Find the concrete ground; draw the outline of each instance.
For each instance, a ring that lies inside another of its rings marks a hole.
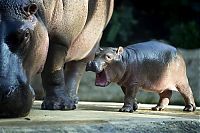
[[[26,132],[24,133],[35,132],[39,133],[42,132],[51,132],[55,133],[60,132],[67,132],[71,133],[77,132],[86,133],[90,132],[95,133],[116,133],[120,132],[121,133],[125,132],[138,133],[142,132],[146,133],[153,132],[161,132],[192,133],[200,133],[200,108],[199,106],[195,112],[182,112],[183,106],[168,106],[165,111],[151,111],[150,108],[156,105],[151,105],[139,104],[139,108],[136,112],[130,113],[118,112],[118,109],[124,104],[120,103],[96,102],[79,102],[78,109],[71,111],[54,111],[40,110],[41,101],[35,101],[30,113],[27,117],[11,119],[0,119],[0,133],[15,132]]]

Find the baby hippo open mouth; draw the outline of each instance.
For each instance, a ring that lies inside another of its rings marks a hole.
[[[87,63],[86,70],[87,71],[91,71],[96,73],[96,78],[95,85],[98,86],[103,87],[108,86],[112,81],[113,83],[113,79],[115,79],[117,74],[122,70],[118,70],[118,69],[122,67],[118,67],[115,66],[119,64],[117,63],[116,63],[118,55],[117,53],[116,55],[117,49],[118,48],[107,47],[109,48],[104,49],[100,48],[99,50],[101,51],[97,51],[96,55],[94,60]],[[117,69],[116,71],[115,68],[117,68]]]
[[[97,86],[104,87],[109,85],[110,83],[110,81],[108,81],[108,78],[104,69],[100,72],[96,73],[96,78],[95,85]]]

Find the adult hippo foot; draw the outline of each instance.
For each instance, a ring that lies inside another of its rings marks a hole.
[[[158,105],[156,106],[151,108],[151,110],[156,111],[160,111],[164,110],[164,106],[160,106]]]
[[[42,104],[41,107],[41,109],[46,110],[72,110],[76,109],[76,107],[75,102],[70,99],[69,99],[65,97],[66,98],[48,97],[50,98],[45,98],[45,99]]]
[[[196,106],[195,106],[192,104],[188,104],[188,106],[187,104],[183,110],[184,111],[191,112],[196,110]]]
[[[128,105],[124,105],[120,110],[119,108],[119,112],[128,112],[132,113],[132,112],[137,110],[138,108],[137,104],[132,105],[134,106]]]
[[[73,100],[73,103],[78,104],[79,98],[78,96],[74,96],[69,98]]]

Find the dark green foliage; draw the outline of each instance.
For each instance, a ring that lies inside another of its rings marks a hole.
[[[145,41],[153,39],[164,40],[177,47],[192,49],[195,48],[200,48],[200,0],[172,0],[174,1],[166,0],[153,0],[149,1],[145,0],[129,0],[123,1],[119,0],[115,0],[115,8],[113,16],[106,30],[105,30],[101,44],[104,46],[116,46],[120,45],[125,46],[133,43]]]
[[[121,42],[128,42],[132,40],[130,36],[134,34],[134,30],[132,30],[137,22],[134,18],[132,14],[132,7],[128,7],[124,8],[122,6],[122,9],[117,10],[113,13],[112,20],[110,23],[110,27],[107,33],[107,36],[106,41],[109,43],[116,42],[114,41]]]
[[[172,43],[177,45],[178,46],[184,48],[195,48],[200,47],[200,32],[199,27],[196,22],[193,21],[188,23],[183,23],[175,25],[172,28],[171,26],[170,33],[170,38],[169,38]]]

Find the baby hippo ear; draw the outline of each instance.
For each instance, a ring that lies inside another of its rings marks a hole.
[[[116,53],[119,55],[121,55],[123,52],[124,51],[123,47],[120,46],[117,50]]]
[[[103,51],[103,48],[99,47],[99,50],[102,51]]]
[[[100,47],[96,50],[95,55],[98,55],[102,50],[103,52],[103,48]]]

